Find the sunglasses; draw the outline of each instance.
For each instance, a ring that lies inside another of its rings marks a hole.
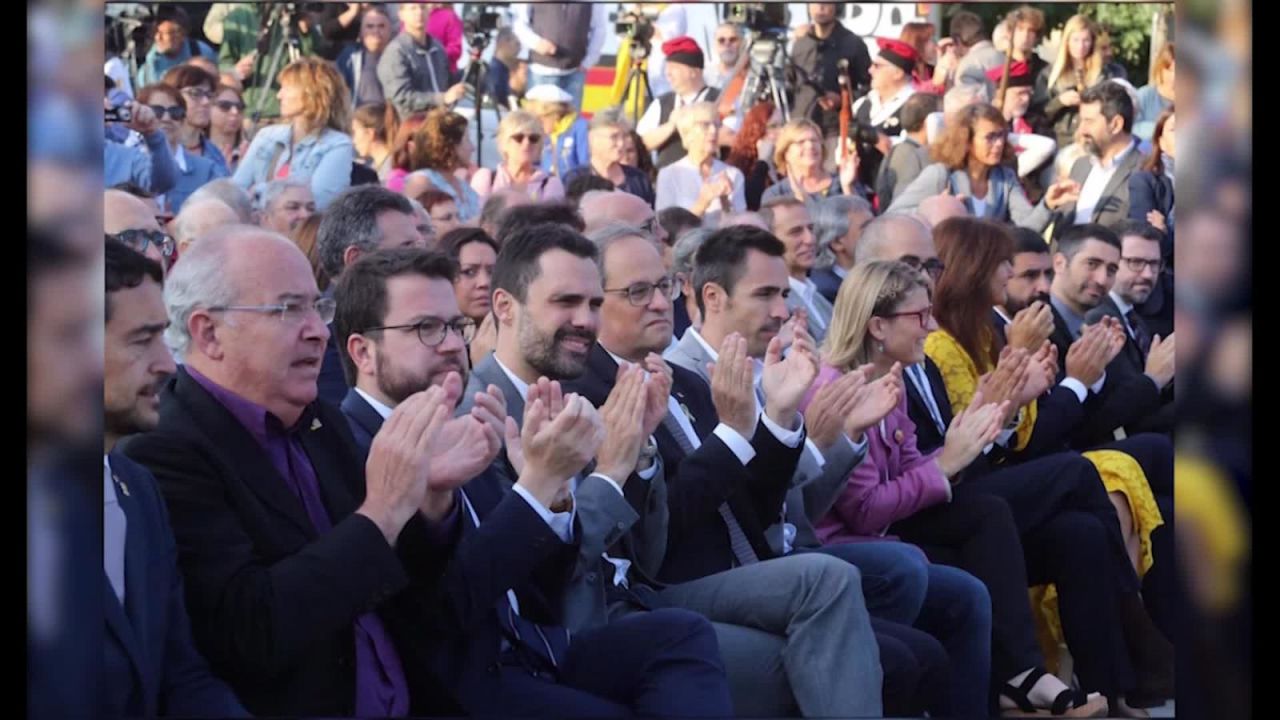
[[[224,112],[232,112],[233,110],[237,112],[243,112],[246,106],[243,102],[223,100],[219,100],[213,104],[220,110]]]
[[[150,109],[155,113],[157,119],[163,119],[166,114],[175,121],[180,121],[186,118],[186,110],[181,106],[174,106],[168,107],[157,105],[149,105]]]
[[[535,134],[515,133],[510,136],[511,140],[518,144],[524,143],[527,138],[529,144],[533,144],[535,145],[541,142],[542,138],[542,134]]]

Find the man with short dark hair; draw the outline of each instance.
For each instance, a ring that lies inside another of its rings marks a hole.
[[[382,83],[378,76],[378,67],[381,56],[392,39],[393,25],[389,12],[382,5],[370,5],[359,13],[359,39],[357,43],[349,43],[343,48],[335,61],[351,93],[352,108],[368,104],[384,103],[385,99]]]
[[[586,228],[578,209],[566,202],[556,201],[554,202],[528,203],[508,208],[500,217],[497,230],[493,235],[500,245],[504,245],[507,239],[523,232],[534,226],[544,224],[559,224],[581,233]]]
[[[1117,82],[1104,81],[1086,90],[1080,101],[1078,134],[1088,155],[1077,160],[1070,170],[1070,178],[1080,185],[1077,201],[1059,206],[1055,214],[1055,235],[1073,225],[1093,223],[1115,230],[1123,226],[1128,220],[1130,203],[1129,177],[1140,168],[1143,156],[1132,133],[1134,114],[1133,100],[1128,91]]]
[[[385,248],[414,247],[425,248],[426,241],[417,228],[418,221],[408,198],[378,185],[366,185],[347,189],[332,200],[317,230],[316,241],[322,269],[330,278],[331,284],[325,295],[332,296],[334,283],[344,270],[363,255]],[[344,378],[341,356],[333,331],[326,346],[318,385],[320,398],[334,404],[340,404],[349,386]]]
[[[941,99],[937,94],[921,92],[912,94],[903,105],[900,117],[905,138],[891,149],[880,167],[875,186],[879,207],[887,209],[898,191],[907,187],[931,161],[926,120],[930,114],[941,110]]]
[[[793,313],[802,308],[807,314],[807,326],[816,343],[821,344],[831,321],[834,306],[817,289],[809,275],[815,264],[817,256],[817,245],[813,230],[813,225],[807,204],[795,198],[783,196],[765,201],[760,211],[772,234],[783,242],[786,252],[784,257],[787,267],[790,292],[786,299],[787,308]]]
[[[158,422],[158,391],[176,367],[162,337],[168,322],[161,293],[163,274],[159,264],[118,242],[108,241],[105,251],[106,287],[103,382],[104,471],[103,476],[103,559],[107,591],[104,603],[106,633],[100,710],[107,716],[133,715],[249,717],[229,688],[214,676],[195,646],[186,607],[172,530],[154,476],[116,448],[123,437],[154,429]]]
[[[807,7],[810,21],[807,32],[795,40],[792,51],[792,63],[787,69],[787,84],[795,89],[795,99],[792,105],[792,117],[810,119],[819,124],[825,137],[832,137],[838,132],[840,99],[839,64],[841,60],[849,62],[847,74],[851,90],[865,86],[870,82],[871,56],[863,39],[844,27],[837,16],[838,3],[809,3]]]
[[[1003,308],[1006,322],[1011,321],[1012,317],[1035,301],[1048,302],[1050,288],[1054,274],[1050,246],[1040,234],[1027,228],[1013,227],[1012,231],[1015,239],[1012,273],[1006,288],[1007,300]]]
[[[479,218],[480,227],[492,236],[496,236],[502,218],[508,209],[522,205],[526,205],[532,202],[526,192],[512,188],[505,188],[494,191],[490,194],[483,204]]]
[[[388,43],[378,62],[377,74],[388,102],[392,104],[401,117],[435,107],[452,105],[465,95],[467,87],[462,83],[451,84],[449,64],[444,47],[427,32],[427,24],[431,11],[424,3],[408,2],[399,4],[400,33]]]
[[[953,15],[949,26],[951,38],[956,41],[957,53],[961,56],[956,70],[955,85],[985,85],[989,92],[994,89],[986,75],[987,71],[1003,65],[1004,55],[1001,49],[994,46],[981,18],[970,11],[961,11]]]

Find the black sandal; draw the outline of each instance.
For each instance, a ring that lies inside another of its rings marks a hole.
[[[1029,692],[1041,678],[1048,674],[1046,670],[1037,667],[1030,671],[1024,680],[1016,687],[1005,682],[1001,691],[1001,696],[1017,704],[1017,709],[1002,710],[1002,716],[1009,717],[1099,717],[1106,715],[1109,708],[1106,699],[1100,695],[1090,699],[1084,691],[1068,688],[1063,690],[1054,700],[1050,708],[1037,707],[1029,700]]]

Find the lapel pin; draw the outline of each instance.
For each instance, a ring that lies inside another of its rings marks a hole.
[[[904,440],[904,432],[900,429],[896,429],[894,433],[894,439],[897,444],[902,444]]]
[[[312,422],[310,428],[311,431],[316,431],[322,427],[321,421],[316,417]]]
[[[126,483],[121,480],[114,472],[112,476],[113,481],[118,485],[123,493],[127,497],[131,497],[130,493]]]

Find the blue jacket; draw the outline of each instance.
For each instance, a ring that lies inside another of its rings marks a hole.
[[[163,193],[173,188],[178,178],[179,171],[168,148],[167,140],[162,132],[157,131],[144,138],[149,152],[137,147],[126,146],[110,139],[104,140],[104,165],[103,174],[104,188],[131,181],[153,193]]]
[[[1162,256],[1169,262],[1173,262],[1174,238],[1174,201],[1175,197],[1173,180],[1164,174],[1157,174],[1147,171],[1138,171],[1130,176],[1128,185],[1130,198],[1129,219],[1146,222],[1146,215],[1154,209],[1164,215],[1167,231],[1161,245]]]
[[[105,717],[166,715],[188,717],[250,717],[229,687],[212,674],[205,660],[196,649],[185,604],[182,575],[178,571],[176,546],[165,507],[153,475],[119,451],[110,453],[109,464],[116,481],[116,494],[127,521],[125,552],[125,601],[122,607],[104,573],[102,580],[106,627],[100,710]]]
[[[350,135],[326,127],[317,135],[311,135],[298,141],[290,157],[292,127],[288,124],[276,124],[261,129],[254,137],[233,177],[236,184],[247,190],[260,183],[275,179],[275,172],[283,163],[289,162],[289,178],[309,179],[318,210],[323,210],[338,193],[350,186],[351,168],[355,155]]]
[[[366,62],[371,62],[376,73],[378,58],[369,59],[361,43],[349,43],[343,47],[335,62],[339,71],[347,85],[351,95],[352,107],[358,107],[363,104],[385,101],[385,94],[382,89],[380,79],[375,84],[381,97],[366,97],[362,100],[357,93]]]
[[[559,136],[553,146],[549,143],[545,145],[541,169],[545,172],[564,178],[573,168],[590,164],[590,154],[588,137],[589,127],[587,121],[579,116],[564,133]]]
[[[210,158],[184,153],[186,168],[184,172],[179,166],[177,183],[165,195],[166,204],[170,212],[175,214],[179,212],[186,199],[199,188],[211,181],[227,176],[227,171],[216,163]]]
[[[212,48],[202,41],[192,39],[188,39],[181,48],[177,58],[170,58],[162,54],[153,46],[138,69],[135,87],[140,88],[147,85],[161,82],[164,75],[169,69],[184,64],[193,57],[191,50],[193,43],[198,49],[199,54],[215,63],[218,63],[218,55]]]

